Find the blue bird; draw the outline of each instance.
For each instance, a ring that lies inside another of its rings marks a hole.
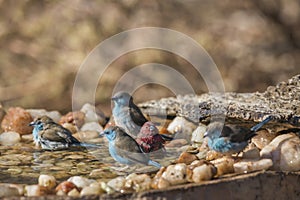
[[[213,122],[209,124],[206,132],[203,136],[208,138],[208,144],[209,148],[215,151],[223,153],[238,153],[242,151],[248,144],[249,140],[256,135],[256,131],[271,120],[273,118],[270,116],[258,124],[252,127],[250,130],[244,127],[237,126],[231,125],[225,125],[224,127],[224,124],[220,122]]]
[[[114,103],[114,107],[112,111],[113,117],[116,125],[124,129],[126,133],[128,133],[131,137],[136,138],[138,134],[139,134],[142,127],[148,121],[143,114],[138,106],[133,102],[133,98],[130,94],[126,92],[120,91],[115,94],[111,99],[112,99]],[[159,134],[164,140],[169,141],[173,139],[172,137],[163,134]]]
[[[100,135],[105,135],[108,140],[109,144],[109,151],[110,155],[114,158],[114,160],[122,164],[128,165],[139,164],[150,165],[154,166],[158,168],[162,168],[160,164],[150,159],[148,155],[143,152],[141,148],[136,141],[121,128],[117,126],[111,126],[102,132]]]
[[[73,137],[71,132],[70,131],[59,124],[55,123],[50,117],[46,116],[42,116],[37,118],[32,122],[29,125],[34,127],[33,132],[33,138],[35,145],[39,145],[43,148],[41,149],[50,150],[58,150],[67,149],[70,147],[98,147],[97,145],[91,144],[83,143],[79,141],[74,137]]]

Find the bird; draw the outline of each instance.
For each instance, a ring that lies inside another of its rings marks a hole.
[[[137,136],[140,132],[142,126],[148,121],[138,106],[134,103],[133,98],[129,93],[123,91],[119,91],[121,92],[118,92],[111,98],[114,103],[114,106],[112,110],[113,117],[116,125],[124,129],[131,137],[136,138]],[[173,137],[168,136],[163,134],[160,134],[163,139],[167,141],[173,140]]]
[[[164,145],[165,141],[161,135],[160,136],[159,131],[153,122],[147,121],[149,122],[144,123],[136,139],[137,142],[145,153],[155,152],[156,151],[161,150],[165,153],[165,149],[163,143]]]
[[[34,143],[41,146],[43,150],[58,150],[67,149],[70,147],[98,147],[98,145],[83,143],[79,141],[74,137],[73,137],[71,132],[70,131],[59,124],[55,123],[51,118],[45,115],[45,116],[38,117],[33,121],[32,121],[29,125],[34,127],[32,132],[33,136]]]
[[[133,102],[133,98],[130,94],[126,92],[121,91],[119,92],[118,92],[111,98],[114,103],[114,107],[112,110],[113,117],[116,125],[122,128],[131,136],[135,138],[138,134],[139,133],[142,126],[148,121],[143,114],[137,105]]]
[[[272,118],[273,117],[269,116],[261,122],[251,128],[250,129],[250,130],[244,127],[233,125],[225,125],[222,123],[217,121],[213,122],[208,125],[207,130],[204,134],[205,135],[203,136],[208,138],[208,147],[213,150],[222,153],[227,153],[231,154],[236,153],[240,153],[248,144],[249,140],[256,135],[256,131],[269,122]]]
[[[110,126],[110,127],[106,129],[101,133],[100,132],[100,136],[104,136],[108,139],[109,145],[109,152],[113,159],[118,162],[122,164],[129,165],[138,164],[151,165],[161,169],[161,165],[157,162],[151,160],[147,154],[145,154],[134,138],[133,138],[128,134],[121,128],[117,126]]]

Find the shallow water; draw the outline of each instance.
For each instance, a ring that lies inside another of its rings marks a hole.
[[[89,178],[106,181],[119,175],[123,175],[131,173],[157,172],[157,168],[150,166],[138,165],[130,167],[121,171],[120,170],[125,166],[115,162],[109,154],[107,145],[104,142],[100,144],[100,147],[96,149],[74,149],[58,151],[46,151],[34,146],[32,142],[27,143],[21,143],[11,146],[0,146],[0,183],[7,183],[37,184],[38,178],[40,174],[52,175],[59,181],[67,179],[72,176],[83,176]],[[175,149],[168,149],[167,155],[163,158],[151,158],[156,161],[157,161],[163,165],[169,165],[178,156],[179,152]]]

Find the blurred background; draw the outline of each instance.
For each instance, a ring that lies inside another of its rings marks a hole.
[[[269,86],[285,80],[300,72],[300,4],[299,0],[192,0],[179,1],[175,0],[152,0],[102,0],[96,1],[74,0],[42,0],[10,1],[0,0],[0,101],[6,108],[10,106],[20,106],[26,108],[42,108],[64,112],[71,111],[72,95],[72,90],[77,70],[92,49],[102,41],[116,34],[129,29],[148,26],[154,26],[168,28],[181,32],[193,38],[206,49],[218,67],[224,80],[226,91],[247,92],[263,91]],[[110,114],[110,97],[116,81],[128,70],[138,65],[151,62],[161,63],[173,67],[187,77],[198,94],[208,91],[202,79],[186,61],[175,55],[161,51],[151,50],[142,50],[124,55],[111,64],[101,80],[97,89],[96,102],[106,114]],[[137,102],[173,95],[168,89],[155,85],[148,85],[139,89],[134,95]]]

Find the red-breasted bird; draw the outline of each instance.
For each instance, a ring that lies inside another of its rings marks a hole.
[[[155,125],[155,124],[149,121],[142,126],[142,127],[136,139],[137,143],[141,146],[142,150],[146,153],[154,152],[160,150],[166,151],[165,150],[163,145],[165,142],[165,141],[161,135],[160,136],[159,131]]]

